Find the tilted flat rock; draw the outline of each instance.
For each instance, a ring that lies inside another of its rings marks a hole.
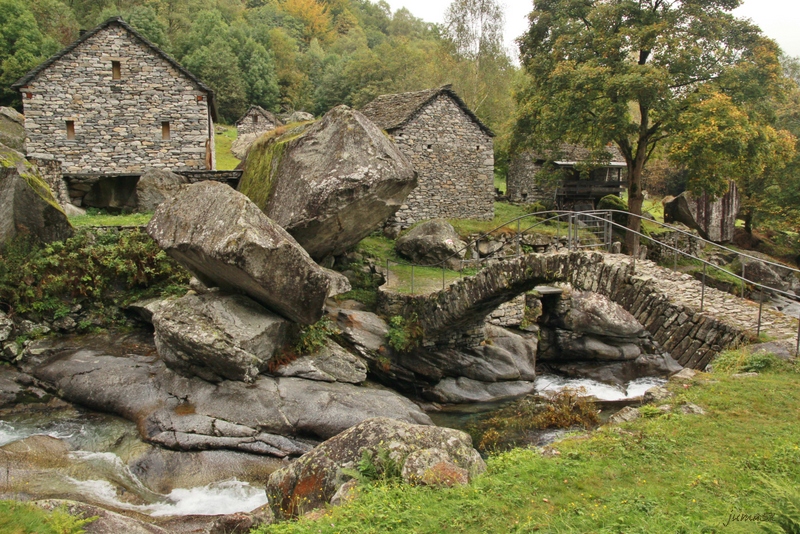
[[[155,331],[155,341],[159,354],[166,365],[176,371],[187,376],[198,376],[209,381],[218,382],[225,379],[253,382],[260,373],[266,370],[270,360],[285,345],[292,324],[285,319],[268,311],[262,306],[244,295],[211,292],[203,295],[189,294],[183,297],[165,302],[155,312],[152,318]]]
[[[188,179],[183,176],[176,174],[165,169],[146,168],[136,184],[136,210],[139,212],[147,212],[154,211],[161,203],[175,195],[183,185],[188,184]]]
[[[645,330],[635,317],[610,299],[600,294],[586,291],[572,290],[562,297],[552,315],[547,321],[549,325],[574,332],[631,339],[639,337]]]
[[[275,518],[294,517],[329,503],[339,489],[350,477],[341,470],[355,468],[365,451],[375,457],[376,466],[381,469],[379,458],[381,451],[388,454],[391,459],[398,463],[406,482],[419,484],[428,470],[443,462],[465,470],[471,478],[485,471],[486,467],[478,452],[472,446],[472,441],[468,434],[453,429],[409,424],[404,422],[381,417],[364,421],[323,443],[288,466],[275,472],[270,476],[266,490]],[[411,460],[407,470],[405,464]]]
[[[188,269],[206,286],[217,286],[226,291],[244,293],[266,307],[298,323],[313,324],[321,318],[330,286],[330,278],[309,256],[286,231],[266,216],[246,197],[224,184],[207,181],[185,187],[174,197],[160,204],[147,228],[148,232],[168,254]]]
[[[73,229],[62,208],[55,199],[51,190],[35,166],[28,162],[22,154],[4,145],[0,145],[0,243],[5,243],[21,234],[28,234],[39,241],[48,242],[63,240],[73,236]]]
[[[144,440],[177,450],[227,449],[279,457],[302,454],[319,440],[327,439],[366,419],[383,416],[418,424],[431,425],[431,420],[414,403],[387,389],[360,387],[339,382],[330,383],[294,378],[274,378],[259,376],[252,384],[236,381],[225,381],[214,384],[196,377],[188,378],[172,372],[158,359],[151,357],[126,357],[110,356],[101,351],[82,349],[61,352],[31,371],[46,389],[57,391],[66,400],[100,411],[115,414],[136,423]]]
[[[488,402],[519,397],[535,391],[535,385],[533,381],[516,381],[486,382],[474,380],[464,377],[454,378],[448,376],[433,387],[425,389],[423,393],[426,398],[443,403],[459,403]]]
[[[416,186],[416,176],[412,165],[388,137],[362,114],[345,106],[337,106],[318,121],[291,129],[279,136],[263,136],[253,143],[246,159],[239,190],[250,198],[272,219],[288,231],[313,258],[319,260],[327,256],[341,254],[357,243],[398,210],[411,190]]]
[[[348,352],[335,342],[328,340],[327,345],[314,354],[302,356],[296,360],[278,368],[272,374],[283,377],[294,377],[327,382],[342,382],[358,384],[366,380],[367,376],[367,367],[363,360]]]

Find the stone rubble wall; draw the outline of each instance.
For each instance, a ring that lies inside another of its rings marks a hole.
[[[553,202],[555,198],[556,185],[541,183],[536,179],[537,173],[542,169],[542,165],[536,162],[530,152],[524,152],[513,157],[509,163],[506,184],[506,196],[513,202],[529,203],[542,202]]]
[[[43,178],[50,187],[53,193],[55,198],[62,207],[71,202],[69,190],[68,186],[62,175],[62,165],[58,160],[50,159],[28,158],[28,160],[38,168]]]
[[[503,327],[515,327],[520,325],[523,320],[526,303],[526,295],[522,294],[507,302],[502,304],[487,316],[486,321],[491,324]]]
[[[38,159],[57,159],[62,163],[64,174],[91,173],[139,173],[147,166],[173,169],[206,169],[206,145],[211,129],[207,93],[168,62],[121,27],[113,24],[91,37],[40,73],[22,92],[26,127],[28,156]],[[121,63],[121,79],[112,81],[112,60]],[[74,121],[75,140],[68,140],[66,121]],[[162,122],[169,122],[170,140],[162,140]]]
[[[437,218],[466,218],[490,220],[494,217],[493,139],[479,128],[449,96],[440,95],[407,124],[391,133],[394,141],[405,155],[410,158],[418,175],[418,185],[407,198],[405,203],[391,220],[389,224],[407,227],[419,221]]]
[[[258,110],[252,109],[235,125],[239,136],[246,134],[259,134],[271,131],[277,128],[279,125],[274,123],[259,113]],[[253,117],[257,117],[257,122],[253,123]]]

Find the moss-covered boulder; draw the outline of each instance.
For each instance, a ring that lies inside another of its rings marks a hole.
[[[248,198],[222,183],[206,181],[184,187],[174,197],[160,204],[147,228],[148,233],[168,254],[194,274],[204,285],[235,293],[243,293],[269,309],[293,321],[304,324],[313,324],[321,318],[331,282],[329,274],[319,267],[288,233],[264,214]]]
[[[253,201],[272,219],[284,228],[318,261],[326,256],[340,254],[360,241],[400,208],[409,193],[416,185],[416,175],[410,162],[384,133],[360,113],[345,106],[338,106],[330,111],[319,121],[288,129],[281,134],[265,134],[250,147],[238,189]]]
[[[6,243],[18,235],[27,234],[42,242],[63,241],[73,235],[73,229],[62,208],[55,199],[51,190],[35,166],[28,162],[22,154],[0,143],[0,243]]]
[[[14,109],[6,107],[0,107],[0,143],[17,151],[24,152],[25,139],[26,137],[24,126],[24,116],[19,113]]]
[[[266,490],[275,517],[283,519],[297,516],[328,504],[338,490],[359,468],[367,476],[402,477],[407,483],[418,484],[436,483],[438,473],[445,471],[458,471],[467,479],[485,471],[486,465],[472,445],[469,434],[454,429],[412,424],[397,420],[381,417],[364,421],[321,444],[288,466],[271,474]]]

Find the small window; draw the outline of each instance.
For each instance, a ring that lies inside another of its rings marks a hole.
[[[70,121],[66,121],[66,129],[67,139],[70,140],[74,140],[75,138],[75,128],[74,121],[68,120]]]
[[[170,140],[170,123],[167,121],[165,121],[161,123],[162,128],[162,140]]]
[[[120,61],[112,61],[112,78],[113,80],[117,80],[121,79],[121,65]]]
[[[427,144],[425,149],[432,150],[433,145],[431,144]]]
[[[480,151],[481,149],[480,145],[479,147],[478,145],[476,148],[476,151]]]
[[[253,124],[257,124],[258,122],[258,117],[257,115],[253,115],[252,120]]]

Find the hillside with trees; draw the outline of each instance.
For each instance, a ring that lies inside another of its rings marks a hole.
[[[358,108],[381,94],[425,89],[449,83],[492,129],[501,130],[513,111],[511,83],[517,71],[502,43],[502,12],[495,3],[458,0],[449,8],[447,24],[439,26],[421,21],[404,8],[392,13],[388,3],[361,0],[0,0],[0,105],[19,105],[18,97],[7,87],[30,69],[78,37],[79,29],[90,29],[110,17],[119,15],[216,91],[220,118],[229,124],[239,118],[251,103],[275,112],[301,110],[320,115],[336,105],[343,104]]]

